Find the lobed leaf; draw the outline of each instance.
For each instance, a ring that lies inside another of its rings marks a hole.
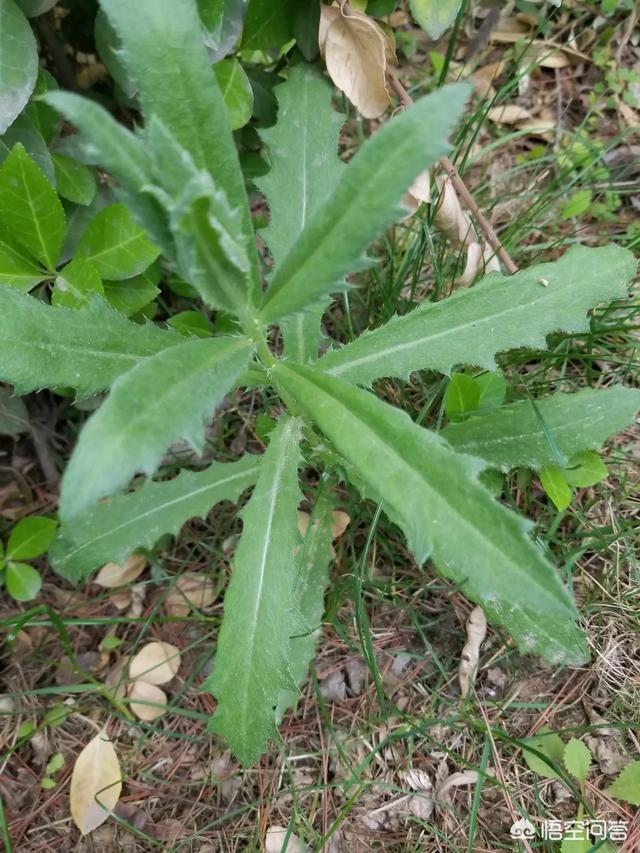
[[[116,378],[144,360],[167,348],[183,343],[185,338],[170,330],[163,330],[151,324],[141,325],[130,322],[101,299],[95,297],[86,309],[54,308],[32,297],[24,295],[10,288],[0,287],[0,380],[12,383],[18,395],[45,388],[59,389],[72,388],[83,398],[110,388]]]
[[[491,274],[471,289],[460,290],[441,302],[423,304],[405,316],[395,318],[375,331],[367,332],[351,343],[326,355],[321,362],[322,369],[334,375],[366,386],[379,377],[407,378],[411,372],[420,369],[436,370],[448,374],[455,365],[466,364],[495,369],[494,354],[518,347],[546,347],[546,336],[555,331],[578,332],[588,329],[587,311],[600,303],[627,296],[627,282],[635,273],[636,263],[631,252],[614,245],[601,248],[573,247],[558,261],[536,265],[509,277]]]
[[[343,288],[345,274],[367,266],[368,262],[362,253],[380,232],[400,216],[403,196],[416,175],[450,150],[445,138],[462,112],[469,90],[465,84],[446,87],[422,99],[381,128],[362,148],[349,164],[339,184],[324,201],[276,271],[261,310],[262,319],[269,324],[321,300],[333,291]]]
[[[297,508],[301,498],[298,483],[299,446],[301,427],[297,420],[284,416],[277,425],[261,464],[258,480],[251,498],[242,512],[243,532],[235,556],[231,578],[225,597],[223,621],[219,636],[213,674],[203,686],[218,699],[218,706],[209,729],[227,738],[232,750],[245,765],[251,765],[264,750],[268,740],[276,735],[276,708],[282,690],[296,687],[291,675],[289,657],[294,626],[299,623],[291,596],[298,569],[295,551],[300,542],[297,524]]]
[[[419,564],[430,555],[441,573],[458,584],[467,596],[484,608],[488,616],[505,627],[523,651],[534,652],[551,661],[573,663],[587,659],[584,637],[574,624],[577,610],[553,567],[528,535],[528,523],[495,501],[477,479],[483,462],[454,452],[441,437],[412,423],[406,414],[382,402],[369,393],[311,367],[278,364],[272,371],[274,378],[317,425],[344,458],[353,479],[368,496],[383,502],[386,513],[402,528]]]
[[[11,0],[3,0],[0,4],[0,134],[3,134],[21,112],[27,103],[35,86],[38,72],[38,50],[36,41],[30,26],[18,6]]]
[[[63,520],[76,515],[96,501],[127,485],[134,473],[142,472],[152,476],[168,445],[184,438],[199,452],[203,449],[204,423],[246,366],[252,344],[244,338],[221,338],[191,340],[161,352],[137,365],[114,382],[110,395],[85,426],[68,465],[62,483],[60,501],[60,515]]]
[[[244,490],[256,482],[261,458],[248,455],[238,461],[229,464],[213,463],[206,470],[199,472],[183,471],[173,480],[157,482],[149,482],[138,491],[115,496],[108,501],[99,503],[76,515],[70,523],[63,524],[49,552],[50,563],[57,573],[76,584],[98,567],[110,561],[122,565],[136,548],[152,548],[160,537],[166,534],[177,535],[184,523],[192,517],[205,518],[210,509],[221,500],[236,501]]]
[[[491,465],[506,471],[519,466],[526,466],[539,470],[544,466],[554,464],[566,466],[575,452],[599,448],[607,438],[632,424],[635,414],[640,408],[640,390],[617,386],[603,390],[586,389],[570,394],[559,392],[544,400],[524,401],[502,407],[489,414],[472,417],[461,423],[451,424],[442,431],[442,435],[455,450],[481,458]]]

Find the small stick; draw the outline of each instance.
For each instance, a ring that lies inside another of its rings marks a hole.
[[[441,157],[440,163],[455,189],[486,238],[487,242],[500,259],[510,275],[517,272],[518,268],[502,244],[498,236],[490,223],[479,208],[473,196],[466,186],[455,166],[448,157]],[[412,105],[413,100],[395,74],[391,70],[388,74],[390,83],[404,107]]]

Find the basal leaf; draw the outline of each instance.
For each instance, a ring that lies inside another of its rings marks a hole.
[[[24,293],[30,290],[47,276],[47,272],[38,267],[36,262],[20,249],[7,243],[0,239],[0,285],[8,285]]]
[[[509,277],[491,274],[473,288],[460,290],[443,301],[424,304],[405,316],[395,318],[375,331],[367,332],[355,341],[323,358],[320,365],[332,374],[366,386],[379,377],[407,378],[411,372],[423,368],[449,373],[455,365],[466,364],[495,369],[494,354],[518,347],[546,347],[546,335],[556,331],[578,332],[588,329],[587,311],[602,302],[625,296],[627,283],[635,273],[636,263],[631,253],[617,246],[612,245],[601,248],[572,247],[559,261],[536,265]]]
[[[462,0],[410,0],[410,9],[416,21],[425,32],[433,39],[438,39],[454,22],[461,6]]]
[[[344,275],[369,265],[365,257],[358,258],[381,231],[399,217],[404,193],[419,172],[430,165],[450,149],[446,137],[462,111],[468,92],[467,85],[448,86],[422,99],[382,127],[362,148],[349,164],[339,184],[318,209],[276,271],[266,296],[261,312],[264,322],[275,322],[324,298],[330,293],[344,287]]]
[[[254,484],[258,473],[260,457],[248,455],[237,462],[227,464],[213,463],[206,470],[198,472],[184,471],[171,481],[149,482],[138,491],[115,496],[108,501],[98,503],[74,517],[70,523],[63,525],[49,552],[49,559],[56,572],[76,584],[94,570],[110,561],[122,566],[136,548],[152,548],[160,537],[166,534],[177,535],[185,522],[193,517],[204,518],[213,506],[223,500],[236,501],[244,490]]]
[[[213,415],[215,408],[245,367],[249,358],[251,343],[242,338],[217,338],[184,342],[142,362],[114,382],[110,395],[85,426],[66,470],[61,489],[60,508],[61,518],[68,519],[85,509],[100,498],[110,495],[126,485],[136,472],[152,475],[171,442],[186,439],[199,452],[203,449],[205,420]]]
[[[296,605],[292,598],[298,567],[294,553],[300,542],[297,524],[297,509],[301,496],[298,485],[299,445],[301,430],[299,421],[286,417],[278,423],[262,462],[256,487],[243,512],[243,531],[235,556],[230,583],[225,596],[223,621],[219,636],[213,674],[203,686],[218,699],[218,706],[209,728],[227,739],[232,750],[245,765],[251,765],[264,750],[269,739],[276,735],[276,709],[282,689],[295,689],[290,669],[291,636],[300,620],[294,612]]]
[[[620,386],[600,390],[586,389],[571,394],[559,392],[544,400],[524,401],[502,407],[494,412],[483,416],[472,417],[462,423],[449,425],[441,433],[456,450],[481,458],[491,465],[506,471],[519,466],[527,466],[537,470],[549,464],[569,465],[571,457],[578,451],[598,449],[608,437],[633,424],[634,415],[640,408],[640,391]]]
[[[558,574],[529,536],[527,522],[495,501],[478,481],[482,461],[456,453],[437,435],[412,423],[406,414],[380,401],[368,392],[309,367],[279,364],[271,371],[275,379],[294,399],[303,412],[312,419],[344,458],[351,475],[369,497],[383,501],[386,513],[401,526],[419,563],[430,555],[440,572],[457,583],[466,595],[484,608],[488,616],[506,628],[523,651],[534,652],[553,662],[583,662],[587,656],[584,640],[574,623],[577,611]]]
[[[78,161],[64,155],[53,153],[52,158],[55,172],[56,186],[60,196],[77,204],[88,205],[92,202],[96,192],[96,182],[92,171],[86,166]]]
[[[104,295],[102,281],[98,272],[92,264],[80,258],[76,258],[63,268],[56,277],[51,299],[53,305],[57,307],[76,308],[82,308],[89,303],[93,295]]]
[[[119,375],[129,370],[141,361],[164,349],[185,342],[179,334],[151,325],[132,324],[101,300],[96,298],[86,309],[78,310],[51,307],[36,299],[6,287],[0,287],[0,380],[12,383],[19,395],[43,388],[73,388],[83,397],[108,389]]]
[[[126,207],[122,203],[103,208],[91,222],[76,248],[76,257],[91,263],[102,278],[117,281],[131,278],[143,272],[159,255],[159,249],[150,242],[144,230],[139,227]]]
[[[36,82],[38,71],[38,53],[36,41],[30,26],[22,12],[12,0],[3,0],[0,4],[0,134],[3,134],[27,104]]]
[[[65,236],[66,222],[63,208],[53,187],[43,172],[29,156],[22,145],[18,143],[0,167],[0,224],[10,238],[25,249],[51,271],[55,270]]]

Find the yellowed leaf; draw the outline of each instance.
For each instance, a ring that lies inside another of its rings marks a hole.
[[[324,57],[327,35],[330,26],[340,15],[340,10],[336,7],[322,4],[320,18],[318,43],[320,52],[323,58]]]
[[[343,535],[351,521],[350,516],[344,511],[337,510],[332,512],[332,537],[334,540]]]
[[[159,641],[149,643],[134,656],[129,665],[129,675],[132,680],[141,679],[150,684],[161,685],[171,680],[178,672],[181,660],[179,650],[173,645]]]
[[[514,125],[531,118],[531,113],[523,107],[513,104],[509,104],[502,106],[494,107],[488,110],[487,115],[489,119],[497,124],[506,125]]]
[[[103,728],[83,749],[76,760],[72,774],[70,790],[70,808],[72,819],[80,831],[84,835],[99,827],[107,818],[118,802],[122,788],[120,764],[114,747]]]
[[[94,581],[97,584],[105,588],[114,588],[126,585],[137,579],[147,566],[147,561],[143,556],[133,556],[129,557],[122,566],[112,562],[105,565],[101,568]]]
[[[210,577],[201,573],[186,572],[178,578],[165,600],[165,609],[170,616],[187,616],[191,608],[202,609],[212,604],[216,597],[215,585]]]
[[[132,683],[127,691],[131,710],[136,717],[146,722],[151,722],[161,716],[166,712],[167,696],[161,688],[155,685],[142,680],[137,680]]]

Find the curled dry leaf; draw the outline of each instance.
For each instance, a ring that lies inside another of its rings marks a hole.
[[[366,15],[352,8],[349,3],[343,1],[339,9],[323,5],[321,9],[321,21],[319,33],[319,45],[332,81],[347,97],[365,118],[378,118],[390,105],[390,98],[386,83],[387,65],[396,63],[395,54],[387,36],[378,24]]]
[[[457,787],[476,784],[479,777],[478,771],[468,770],[466,771],[456,772],[447,777],[436,790],[436,799],[440,806],[449,803],[451,798],[450,793],[451,789]]]
[[[205,574],[192,572],[187,572],[176,579],[174,586],[167,596],[165,602],[165,609],[170,616],[187,616],[191,608],[202,609],[212,604],[216,597],[215,587],[212,579]]]
[[[155,685],[141,680],[132,682],[127,692],[131,710],[137,718],[146,722],[151,722],[164,714],[166,710],[167,702],[167,696],[161,688]]]
[[[532,118],[531,113],[525,108],[515,104],[506,104],[508,105],[493,107],[487,111],[487,115],[490,120],[497,124],[504,125],[515,125],[521,122]]]
[[[104,729],[84,747],[76,760],[72,774],[70,790],[70,808],[72,819],[83,836],[95,829],[103,823],[117,804],[122,790],[121,770],[115,749]]]
[[[306,844],[299,838],[295,835],[291,834],[287,837],[288,830],[280,826],[274,826],[267,830],[265,841],[265,853],[307,853],[308,849]]]
[[[472,687],[476,677],[479,659],[480,648],[487,631],[487,620],[481,607],[475,607],[472,611],[467,622],[467,641],[462,651],[458,674],[460,688],[463,696],[467,695]]]
[[[134,656],[129,665],[129,675],[132,680],[142,680],[153,685],[162,685],[171,680],[178,672],[181,660],[179,650],[173,645],[159,641],[149,643]]]
[[[147,562],[145,558],[138,555],[130,556],[122,566],[112,562],[105,565],[101,568],[94,581],[97,584],[105,588],[114,588],[126,585],[137,579],[147,566]]]

